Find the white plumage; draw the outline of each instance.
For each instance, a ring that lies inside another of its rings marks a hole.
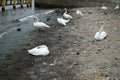
[[[39,22],[39,18],[37,17],[33,17],[37,20],[33,23],[34,26],[39,28],[42,29],[40,28],[45,28],[45,27],[49,28],[51,27],[46,24],[42,22]]]
[[[76,13],[77,15],[83,17],[84,16],[82,12],[79,10],[77,10]]]
[[[103,6],[100,8],[103,10],[108,10],[108,9],[104,4],[103,2]]]
[[[117,7],[116,5],[115,10],[119,10],[120,8],[119,4],[117,2]]]
[[[73,19],[73,17],[71,15],[67,14],[67,9],[65,7],[65,13],[63,14],[64,18],[69,19]]]
[[[61,17],[62,18],[57,18],[58,23],[65,26],[67,25],[65,24],[71,20],[66,20]]]
[[[42,46],[38,46],[32,49],[28,50],[28,52],[29,54],[37,56],[37,55],[41,55],[45,56],[49,54],[49,51],[47,46],[45,45],[40,45]]]
[[[94,37],[96,40],[102,40],[106,38],[107,37],[107,33],[104,31],[103,30],[103,26],[104,28],[103,24],[104,23],[102,23],[101,27],[99,31],[99,32],[96,33]]]

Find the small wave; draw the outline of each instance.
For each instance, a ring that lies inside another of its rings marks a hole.
[[[17,20],[21,22],[24,21],[25,21],[31,18],[35,17],[35,15],[31,15],[20,19]]]
[[[43,14],[48,14],[54,12],[56,10],[50,10],[46,12]]]
[[[4,33],[0,34],[0,38],[1,38],[8,32],[2,32]]]
[[[16,29],[16,27],[8,31],[4,32],[0,34],[0,38],[1,38],[6,34]]]

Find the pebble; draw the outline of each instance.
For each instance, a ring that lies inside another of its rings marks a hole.
[[[106,72],[102,72],[101,71],[100,76],[107,77],[110,75]]]
[[[21,28],[18,28],[17,31],[21,31]]]
[[[51,62],[50,66],[54,66],[56,64],[52,63]]]

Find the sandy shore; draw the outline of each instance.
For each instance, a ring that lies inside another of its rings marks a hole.
[[[26,49],[22,49],[22,50],[12,55],[8,55],[8,60],[0,66],[0,79],[3,80],[119,80],[120,78],[120,26],[120,14],[115,12],[111,7],[110,10],[109,10],[105,12],[101,10],[98,8],[92,7],[88,7],[90,8],[79,8],[83,13],[85,17],[77,18],[74,11],[78,8],[75,8],[70,10],[73,11],[69,14],[73,15],[74,19],[72,20],[64,27],[58,24],[53,26],[51,24],[51,28],[43,31],[41,32],[35,31],[30,34],[31,36],[31,43],[27,45]],[[47,45],[50,51],[50,55],[46,56],[47,57],[39,56],[35,57],[35,56],[28,55],[28,54],[27,50],[37,46],[43,44]],[[94,40],[94,36],[97,31],[99,30],[101,22],[103,19],[105,23],[105,27],[104,30],[108,33],[108,37],[104,40],[102,41],[98,41]]]

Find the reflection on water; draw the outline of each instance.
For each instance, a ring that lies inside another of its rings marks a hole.
[[[34,7],[34,3],[32,7],[33,8],[26,8],[26,7],[22,9],[21,8],[17,8],[16,10],[11,9],[13,8],[9,9],[5,8],[8,9],[4,12],[1,12],[0,10],[0,61],[4,59],[6,54],[9,54],[14,52],[15,51],[20,50],[20,49],[25,47],[25,44],[28,44],[30,39],[29,38],[29,33],[32,31],[36,29],[33,25],[34,20],[31,16],[36,15],[40,17],[41,17],[42,21],[46,22],[45,21],[45,17],[46,17],[48,13],[53,12],[53,10],[35,10]],[[16,21],[27,17],[30,16],[29,19],[26,19],[24,22],[24,20],[20,22],[18,21]],[[20,28],[21,28],[21,31],[18,32],[17,29]]]

